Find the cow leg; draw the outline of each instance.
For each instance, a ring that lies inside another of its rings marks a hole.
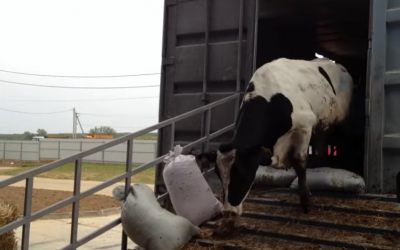
[[[298,177],[298,192],[300,200],[300,203],[303,209],[304,213],[308,213],[309,207],[310,193],[306,181],[306,164],[308,152],[308,148],[311,136],[311,129],[302,128],[304,129],[298,129],[294,130],[291,136],[291,148],[288,153],[288,157],[289,163],[294,168],[296,173]]]

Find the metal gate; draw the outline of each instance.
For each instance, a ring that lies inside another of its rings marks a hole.
[[[366,104],[367,104],[367,120],[365,172],[364,176],[367,181],[368,191],[379,192],[390,192],[395,190],[395,176],[400,170],[400,118],[398,109],[400,97],[400,0],[372,0],[371,4],[370,39],[369,49],[368,84]]]
[[[161,122],[157,124],[128,135],[118,138],[107,143],[39,167],[22,173],[4,180],[0,181],[0,189],[21,181],[25,181],[25,192],[23,213],[21,217],[14,221],[0,227],[0,235],[6,233],[19,227],[22,227],[22,236],[21,249],[29,249],[29,242],[31,231],[31,222],[44,216],[54,212],[65,206],[72,205],[71,223],[70,240],[70,244],[62,249],[76,249],[81,246],[111,229],[121,223],[120,217],[102,227],[83,237],[78,236],[80,201],[84,198],[94,194],[99,191],[116,183],[125,180],[125,190],[128,191],[131,181],[132,176],[156,165],[163,161],[165,155],[159,157],[138,167],[133,168],[133,142],[135,138],[155,130],[159,130],[165,128],[171,131],[170,135],[175,134],[176,124],[183,121],[192,119],[196,115],[203,115],[207,117],[206,122],[206,127],[208,128],[215,111],[223,105],[232,105],[238,102],[239,97],[238,93],[230,96]],[[32,211],[32,196],[34,183],[34,179],[40,174],[62,166],[67,163],[73,162],[75,167],[73,191],[73,195],[41,209],[37,211]],[[81,190],[81,180],[83,164],[84,159],[120,144],[125,144],[126,155],[125,172],[110,179],[94,187],[85,190]],[[193,147],[203,144],[207,145],[213,140],[234,128],[234,124],[232,123],[216,131],[211,131],[207,129],[203,136],[195,138],[183,148],[186,151]],[[121,246],[121,249],[127,249],[127,236],[123,234]],[[175,140],[173,136],[169,139],[171,146],[175,144]],[[166,197],[166,193],[159,197],[160,200]]]

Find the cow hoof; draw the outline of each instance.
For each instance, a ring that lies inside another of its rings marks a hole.
[[[226,237],[230,235],[234,232],[236,219],[231,218],[223,218],[220,224],[217,224],[217,227],[214,233],[215,233],[216,236],[222,237]]]

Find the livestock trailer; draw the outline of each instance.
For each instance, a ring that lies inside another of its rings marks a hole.
[[[242,94],[253,72],[261,65],[281,57],[310,60],[318,53],[345,66],[351,74],[355,82],[354,95],[347,123],[328,137],[323,165],[348,169],[362,175],[366,181],[368,192],[394,192],[396,184],[396,175],[400,170],[400,117],[397,110],[400,98],[400,0],[201,0],[165,0],[163,49],[160,109],[160,121],[164,120],[235,93]],[[212,113],[211,124],[207,126],[204,115],[175,124],[175,132],[171,136],[171,130],[160,131],[159,155],[163,155],[171,149],[171,137],[176,143],[185,144],[194,140],[208,131],[215,131],[233,122],[237,113],[238,103],[222,105]],[[210,147],[215,149],[218,143],[230,140],[233,132],[229,132],[212,141]],[[157,172],[156,191],[161,194],[163,187],[161,170]],[[313,164],[314,150],[310,148],[309,164]]]

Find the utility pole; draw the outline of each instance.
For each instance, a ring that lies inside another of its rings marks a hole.
[[[77,116],[76,111],[74,106],[73,111],[73,129],[72,138],[75,139],[76,139],[77,125]]]

